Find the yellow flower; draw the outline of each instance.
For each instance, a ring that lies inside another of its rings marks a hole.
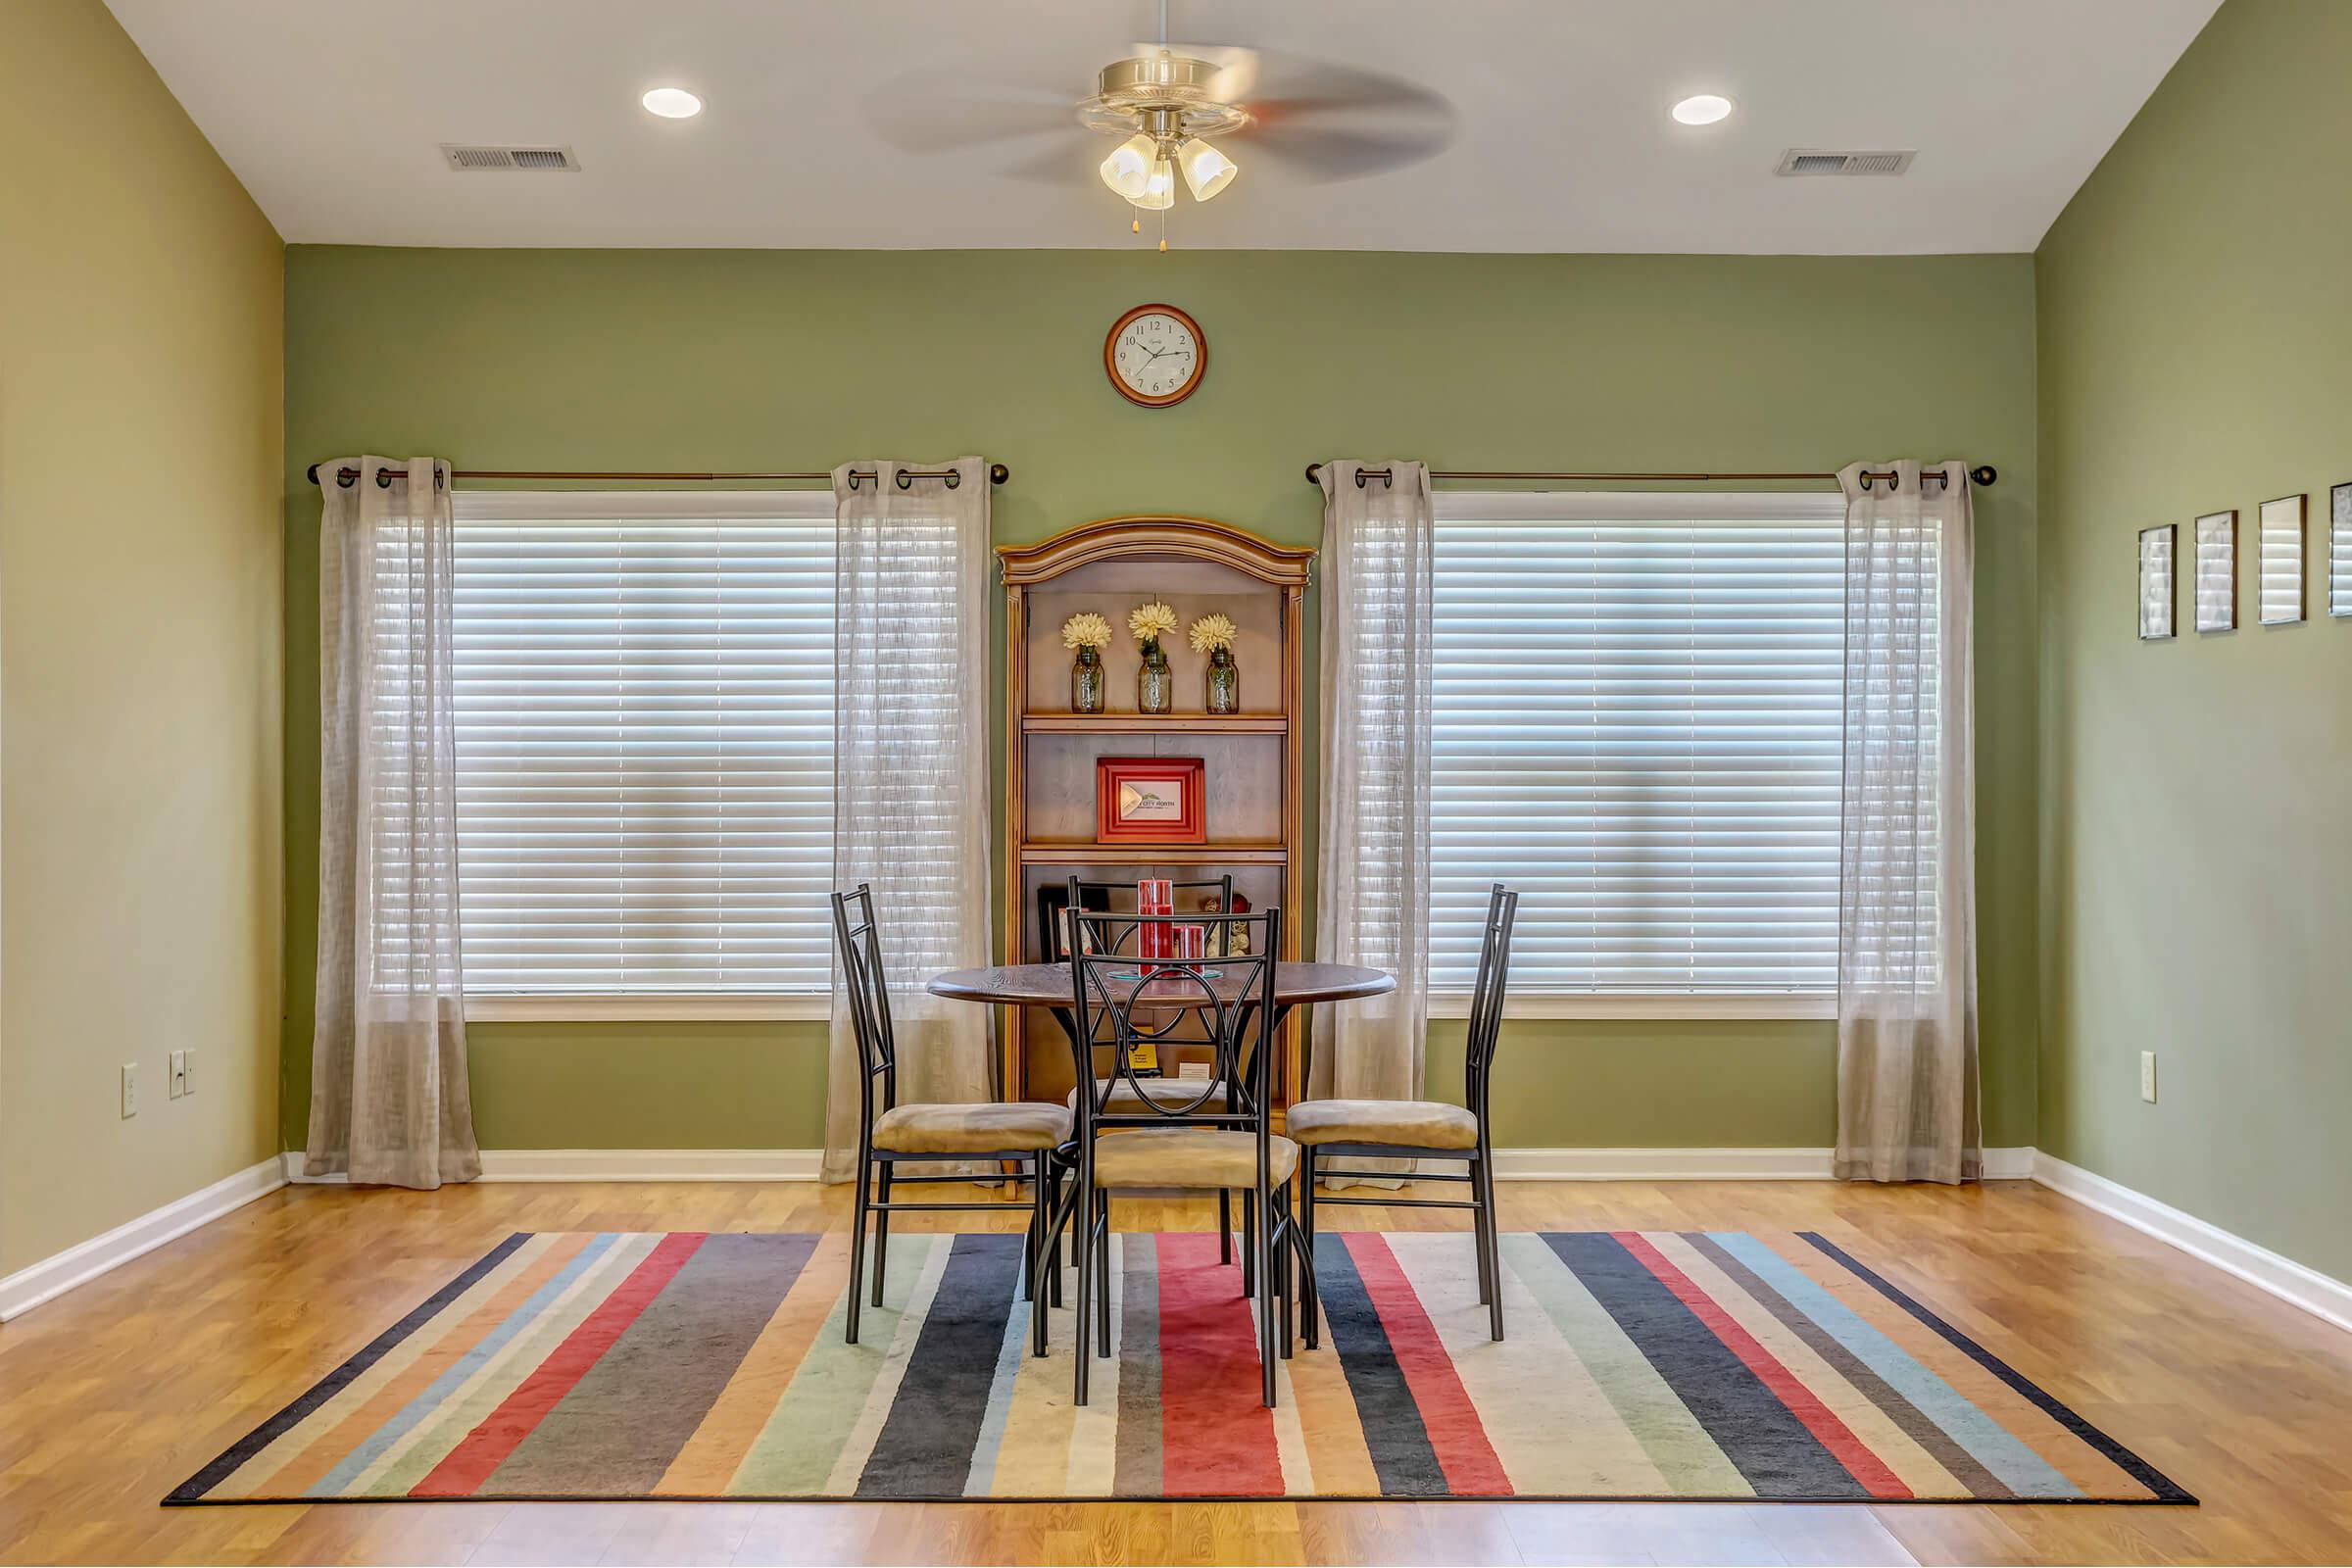
[[[1085,612],[1072,614],[1062,625],[1060,633],[1065,649],[1075,651],[1081,648],[1101,649],[1108,644],[1113,634],[1106,619],[1097,612]]]
[[[1220,649],[1231,650],[1238,634],[1235,625],[1227,615],[1217,612],[1196,619],[1189,628],[1188,637],[1191,646],[1196,653],[1207,654]]]
[[[1128,617],[1129,630],[1140,644],[1148,646],[1154,644],[1164,635],[1176,627],[1179,619],[1173,610],[1164,603],[1152,602],[1139,606],[1132,610]]]

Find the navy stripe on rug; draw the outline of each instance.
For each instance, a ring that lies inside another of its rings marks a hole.
[[[1870,1493],[1721,1338],[1616,1238],[1604,1233],[1548,1233],[1544,1239],[1618,1324],[1712,1440],[1761,1496],[1870,1500]]]
[[[2151,1465],[2081,1417],[2076,1412],[1819,1233],[1799,1231],[1800,1238],[1833,1258],[1987,1370],[2077,1437],[2150,1490],[2162,1503],[2194,1503],[2197,1499]]]
[[[165,1501],[169,1503],[194,1501],[331,1397],[481,1279],[529,1239],[532,1233],[517,1232],[512,1235],[294,1401],[259,1427],[178,1488]]]

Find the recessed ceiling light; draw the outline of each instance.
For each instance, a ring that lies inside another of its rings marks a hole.
[[[680,120],[691,118],[700,114],[704,108],[703,101],[693,93],[677,87],[658,87],[645,93],[641,101],[645,109],[655,115],[665,119]]]
[[[1675,105],[1672,111],[1673,118],[1682,123],[1693,125],[1712,124],[1732,115],[1734,102],[1727,97],[1714,94],[1699,94],[1686,98]]]

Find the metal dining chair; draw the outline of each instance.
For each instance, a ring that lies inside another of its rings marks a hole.
[[[1114,895],[1136,891],[1133,882],[1085,881],[1073,873],[1067,878],[1066,903],[1058,909],[1041,906],[1043,951],[1052,962],[1065,962],[1068,956],[1068,911],[1110,916],[1098,922],[1098,939],[1106,939],[1110,951],[1130,950],[1137,925],[1110,910],[1109,901]],[[1198,1082],[1113,1073],[1108,1079],[1096,1078],[1098,1094],[1108,1093],[1108,1109],[1128,1110],[1146,1096],[1188,1102],[1199,1093]],[[1224,914],[1233,911],[1233,876],[1228,873],[1215,878],[1171,882],[1169,891],[1180,906],[1187,896],[1208,896],[1203,913]],[[1218,1192],[1219,1263],[1233,1261],[1232,1193]],[[1250,1293],[1253,1277],[1249,1210],[1244,1208],[1244,1295]],[[1214,1079],[1212,1093],[1227,1100],[1226,1109],[1239,1109],[1238,1087]],[[1075,1115],[1080,1092],[1074,1087],[1064,1101]],[[1170,1044],[1198,1044],[1194,1041],[1171,1039]],[[1091,1065],[1080,1073],[1082,1082],[1092,1072]],[[1097,1039],[1091,1044],[1104,1047],[1108,1042]],[[1072,1020],[1063,1019],[1065,1035]]]
[[[1304,1101],[1290,1106],[1285,1131],[1303,1151],[1299,1230],[1306,1255],[1311,1259],[1317,1203],[1459,1208],[1472,1210],[1481,1302],[1489,1306],[1491,1339],[1501,1342],[1504,1334],[1494,1209],[1489,1104],[1492,1073],[1506,989],[1511,936],[1519,895],[1497,882],[1491,891],[1465,1042],[1464,1106],[1438,1102],[1333,1099]],[[1331,1157],[1404,1157],[1467,1161],[1466,1173],[1415,1172],[1414,1180],[1467,1183],[1469,1200],[1315,1197],[1315,1181],[1334,1176],[1386,1177],[1389,1173],[1327,1167],[1319,1161]],[[1302,1272],[1301,1300],[1306,1345],[1311,1350],[1319,1345],[1314,1277],[1311,1260]]]
[[[1178,962],[1116,954],[1108,941],[1078,942],[1069,956],[1076,1018],[1073,1053],[1080,1087],[1066,1207],[1048,1220],[1056,1235],[1062,1212],[1071,1212],[1076,1294],[1074,1402],[1086,1404],[1091,1360],[1110,1353],[1109,1250],[1111,1193],[1121,1189],[1152,1188],[1247,1193],[1254,1220],[1248,1239],[1260,1344],[1263,1404],[1276,1403],[1277,1317],[1282,1356],[1292,1351],[1290,1250],[1298,1245],[1290,1220],[1289,1186],[1298,1162],[1298,1146],[1272,1132],[1269,1111],[1281,912],[1270,909],[1248,916],[1079,914],[1079,922],[1195,923],[1216,928],[1226,949],[1235,931],[1249,931],[1250,954]],[[1213,1082],[1188,1081],[1189,1099],[1166,1097],[1164,1081],[1129,1100],[1114,1093],[1121,1080],[1134,1084],[1130,1047],[1165,1037],[1177,1020],[1148,1021],[1178,1008],[1195,1009],[1206,1025],[1216,1056],[1214,1077],[1238,1088],[1238,1110]],[[1111,1079],[1096,1080],[1087,1044],[1100,1032],[1115,1046]],[[1044,1314],[1035,1314],[1034,1348],[1044,1354]]]
[[[1071,1138],[1072,1115],[1063,1107],[1032,1102],[898,1103],[895,1038],[871,886],[861,882],[854,892],[831,894],[834,922],[861,1071],[855,1222],[851,1240],[850,1285],[845,1309],[845,1343],[858,1344],[868,1213],[874,1216],[871,1302],[878,1309],[884,1301],[889,1217],[895,1211],[1003,1211],[1004,1202],[894,1202],[893,1183],[967,1182],[974,1178],[965,1173],[897,1175],[895,1166],[910,1161],[1001,1162],[1016,1166],[1012,1179],[1031,1183],[1031,1208],[1024,1249],[1023,1298],[1033,1298],[1039,1279],[1040,1239],[1048,1234],[1054,1153]]]

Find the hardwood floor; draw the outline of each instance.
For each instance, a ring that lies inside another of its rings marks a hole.
[[[163,1510],[157,1499],[511,1231],[591,1229],[821,1230],[846,1224],[846,1191],[805,1184],[474,1186],[429,1194],[288,1188],[0,1329],[0,1561],[334,1562],[1408,1563],[2340,1562],[2352,1558],[2352,1337],[2036,1186],[1880,1189],[1807,1183],[1639,1184],[1502,1184],[1502,1218],[1508,1229],[1812,1228],[1866,1255],[1899,1284],[2205,1499],[2196,1509],[2111,1506],[1371,1503],[861,1504],[331,1504]],[[1411,1209],[1334,1209],[1329,1224],[1375,1228],[1456,1228],[1455,1215]],[[1208,1228],[1205,1201],[1122,1202],[1122,1225]],[[951,1229],[991,1215],[914,1215],[899,1226]]]

